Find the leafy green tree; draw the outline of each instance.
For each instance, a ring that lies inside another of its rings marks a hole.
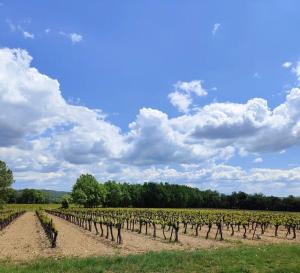
[[[7,203],[17,203],[17,191],[11,188],[8,188],[7,193]]]
[[[117,183],[114,181],[109,181],[105,182],[104,186],[106,190],[107,194],[106,203],[105,201],[106,206],[111,207],[118,207],[121,205],[122,197],[122,192],[121,185]]]
[[[8,201],[7,199],[8,197],[8,192],[13,182],[14,182],[13,178],[13,174],[11,170],[7,167],[6,163],[0,160],[0,204],[2,204]]]
[[[106,193],[104,186],[98,183],[95,177],[89,174],[82,174],[77,180],[74,186],[73,187],[71,195],[74,202],[78,204],[82,205],[85,207],[95,207],[101,205],[103,205],[105,201]]]
[[[68,194],[67,194],[63,196],[61,204],[61,207],[65,209],[69,208],[69,206],[72,200],[70,199],[72,199],[70,195]]]

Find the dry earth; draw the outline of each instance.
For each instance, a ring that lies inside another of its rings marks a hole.
[[[12,223],[0,232],[0,255],[1,259],[25,260],[32,259],[43,256],[51,256],[53,251],[49,247],[50,245],[37,218],[33,212],[28,212],[18,218]]]

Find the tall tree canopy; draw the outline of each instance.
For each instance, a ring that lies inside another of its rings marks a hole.
[[[8,194],[10,187],[14,181],[13,178],[13,174],[11,170],[7,167],[6,163],[0,160],[0,204],[3,203],[7,202],[8,196]]]
[[[77,180],[74,186],[73,185],[72,195],[71,193],[72,198],[75,203],[83,205],[85,207],[93,207],[101,205],[103,205],[105,201],[105,198],[106,194],[104,186],[98,183],[95,177],[89,174],[82,174]]]

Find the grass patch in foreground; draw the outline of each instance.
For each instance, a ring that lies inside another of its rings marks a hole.
[[[247,247],[225,248],[213,250],[183,251],[173,251],[156,253],[152,252],[140,255],[132,255],[123,257],[70,258],[58,260],[50,259],[38,260],[32,263],[21,264],[5,263],[0,263],[0,273],[65,273],[78,273],[123,272],[128,272],[132,273],[137,272],[190,272],[239,273],[243,272],[252,273],[260,272],[293,273],[300,272],[300,245],[270,245],[255,247]]]

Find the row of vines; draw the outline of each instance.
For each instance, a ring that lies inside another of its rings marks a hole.
[[[58,234],[58,232],[51,218],[48,217],[43,211],[39,210],[35,212],[51,244],[51,247],[54,248],[56,247],[56,243]]]
[[[25,212],[23,211],[8,210],[4,210],[0,212],[0,230],[4,229],[7,226],[17,218],[23,214]]]
[[[295,213],[260,212],[246,211],[222,210],[214,210],[174,209],[145,209],[123,208],[105,208],[87,209],[76,208],[72,209],[63,209],[47,210],[47,212],[70,222],[90,231],[95,230],[96,234],[121,244],[122,242],[122,230],[140,233],[150,234],[155,238],[159,229],[162,233],[163,239],[178,242],[180,233],[198,236],[201,229],[205,234],[205,238],[224,239],[224,229],[232,236],[241,232],[243,238],[259,239],[268,230],[274,231],[274,237],[278,237],[278,231],[283,229],[285,232],[285,238],[295,239],[300,228],[300,215]]]

